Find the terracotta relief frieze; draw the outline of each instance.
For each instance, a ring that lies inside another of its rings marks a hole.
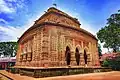
[[[49,22],[59,24],[68,25],[69,26],[78,28],[78,24],[71,20],[63,16],[51,14],[49,15],[37,22],[37,24],[44,22]]]

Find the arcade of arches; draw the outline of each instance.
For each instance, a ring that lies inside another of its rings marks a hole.
[[[80,25],[81,25],[78,20],[61,11],[57,9],[52,7],[53,8],[49,8],[46,13],[42,15],[39,19],[35,21],[35,24],[31,27],[19,38],[18,43],[19,44],[18,47],[16,59],[16,66],[19,67],[61,67],[70,65],[71,66],[85,66],[86,64],[89,66],[94,66],[99,65],[99,61],[97,43],[98,42],[96,38],[96,37],[87,31],[81,28]]]
[[[67,45],[65,53],[66,64],[69,65],[70,65],[71,57],[71,52],[69,47]],[[79,67],[80,61],[80,54],[81,54],[78,49],[79,48],[76,48],[75,52],[74,56],[75,54],[76,63]],[[90,59],[90,54],[89,56],[84,48],[84,55],[83,53],[84,59],[84,64],[86,64],[91,60],[86,60],[89,59]],[[88,57],[89,57],[89,58],[88,59]]]

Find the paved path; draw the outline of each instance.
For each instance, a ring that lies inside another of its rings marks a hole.
[[[5,76],[1,74],[0,75],[0,80],[12,80],[10,79]]]
[[[120,80],[120,72],[118,71],[105,72],[97,73],[82,74],[75,75],[63,76],[52,77],[42,78],[36,78],[25,76],[21,76],[18,74],[12,74],[7,72],[3,70],[1,71],[0,72],[1,73],[8,76],[9,77],[15,80]]]
[[[14,80],[34,80],[34,78],[26,76],[22,76],[19,74],[13,74],[4,70],[1,70],[0,73],[6,75],[8,77],[13,79]]]
[[[114,71],[110,72],[107,72],[95,73],[84,74],[72,75],[68,76],[64,76],[60,77],[62,76],[56,77],[47,78],[44,80],[120,80],[120,72]],[[38,78],[38,80],[39,80],[39,79]]]

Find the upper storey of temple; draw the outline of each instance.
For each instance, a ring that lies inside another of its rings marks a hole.
[[[38,20],[36,20],[34,25],[43,23],[44,22],[49,23],[53,23],[57,25],[58,24],[59,25],[63,25],[75,28],[80,28],[80,24],[78,20],[75,18],[73,18],[67,14],[53,7],[52,7],[48,9],[46,13],[45,11],[45,15],[44,13]]]
[[[19,38],[18,43],[24,35],[28,32],[35,28],[40,27],[42,25],[50,24],[51,25],[57,25],[63,27],[70,28],[81,32],[92,37],[97,40],[96,37],[87,31],[81,28],[80,29],[80,25],[81,25],[77,19],[72,17],[65,13],[53,7],[50,8],[45,12],[46,13],[42,15],[39,19],[35,21],[34,25],[29,28],[29,29],[25,31],[21,37]]]

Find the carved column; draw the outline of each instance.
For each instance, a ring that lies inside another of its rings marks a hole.
[[[33,64],[31,66],[35,67],[36,65],[36,64],[37,58],[36,60],[37,56],[37,51],[36,53],[37,49],[37,42],[36,44],[37,40],[37,35],[34,35],[33,40],[33,49],[32,60],[31,64]]]
[[[62,41],[63,39],[62,43],[63,42],[61,55],[61,62],[62,66],[65,66],[65,49],[66,51],[65,39],[64,35],[62,35]]]
[[[42,29],[41,31],[39,27],[38,36],[38,66],[41,67],[42,66],[41,62],[42,56],[41,54],[42,50],[42,38],[43,40],[42,35]]]
[[[55,28],[52,28],[50,32],[50,51],[51,61],[50,62],[52,67],[53,65],[53,67],[58,65],[58,44],[57,46],[58,42],[58,38],[57,33]]]
[[[85,65],[84,64],[84,52],[83,41],[81,41],[81,49],[82,47],[80,57],[81,66]]]
[[[59,66],[62,66],[62,62],[63,56],[62,58],[63,53],[62,55],[63,51],[63,34],[62,36],[60,31],[58,34],[58,60]]]
[[[21,65],[20,59],[21,51],[21,45],[19,44],[16,57],[16,64],[14,65],[18,66]]]
[[[93,57],[92,48],[92,44],[93,43],[89,42],[89,47],[90,57],[90,59],[91,57],[90,62],[91,60],[90,65],[93,66]]]
[[[49,36],[48,32],[49,34],[47,27],[44,27],[43,29],[42,42],[42,50],[41,57],[42,59],[41,60],[42,66],[47,67],[49,64],[49,54],[48,50],[49,46],[48,47],[49,43],[48,45],[49,41],[48,43]]]
[[[96,58],[94,47],[94,43],[92,41],[92,48],[93,60],[93,66],[95,66]]]

